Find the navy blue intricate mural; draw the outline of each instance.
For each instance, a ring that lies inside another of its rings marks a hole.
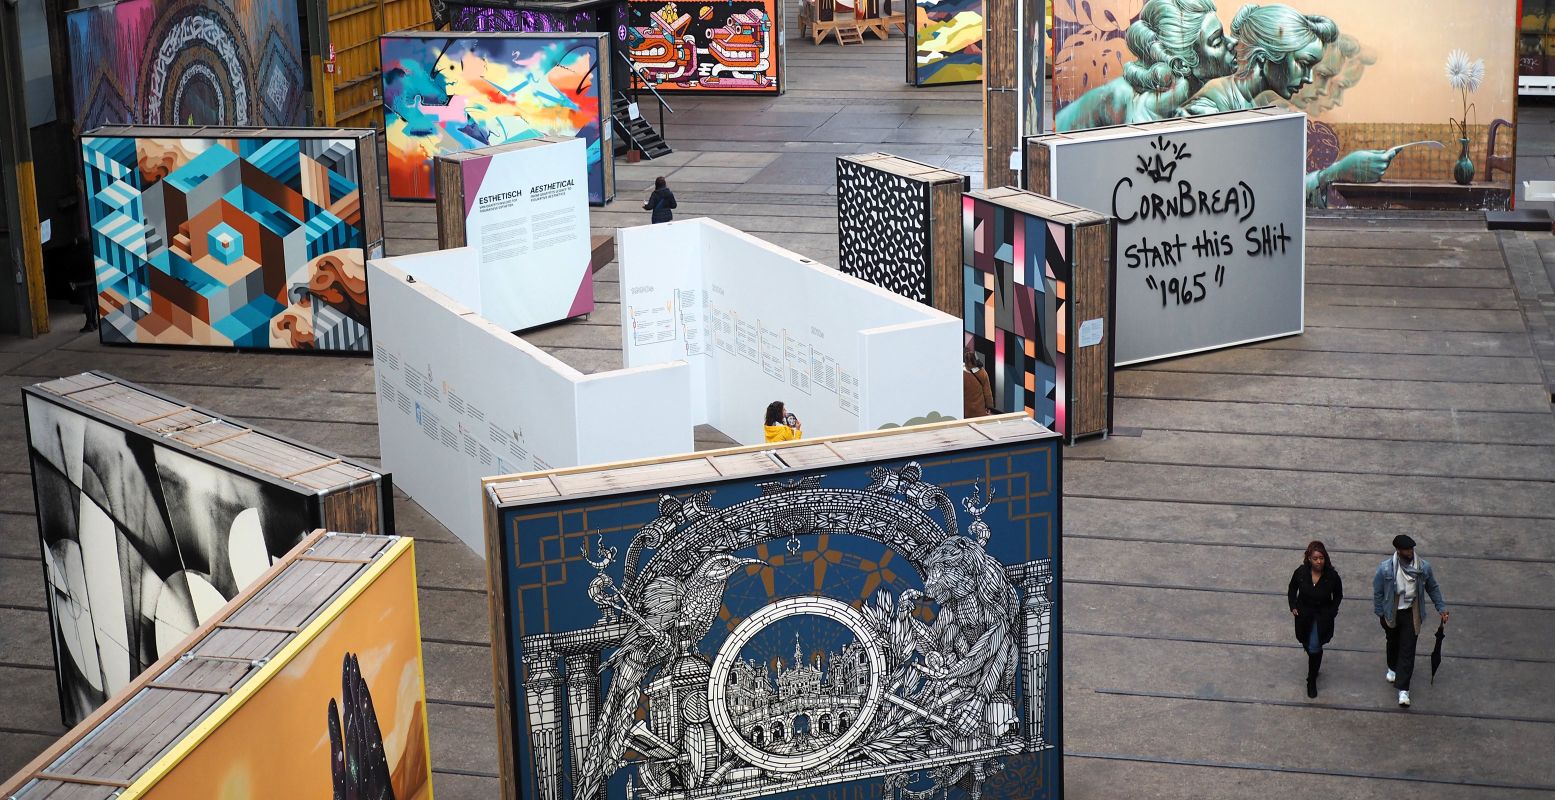
[[[1060,457],[1056,438],[997,445],[912,461],[897,460],[794,473],[772,481],[743,480],[511,507],[498,513],[508,631],[513,741],[519,791],[538,800],[641,800],[835,797],[828,785],[855,784],[862,796],[900,799],[1061,796],[1059,587]]]

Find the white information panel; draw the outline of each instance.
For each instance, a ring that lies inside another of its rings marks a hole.
[[[864,431],[939,417],[959,418],[961,407],[961,321],[711,220],[694,219],[618,231],[618,254],[621,272],[623,346],[628,367],[682,358],[690,364],[693,420],[711,425],[744,445],[763,442],[763,413],[770,402],[780,400],[801,419],[806,437]]]
[[[1299,333],[1304,323],[1305,115],[1299,112],[1262,110],[1048,136],[1030,142],[1030,146],[1049,148],[1049,186],[1033,188],[1055,198],[1115,216],[1117,223],[1115,362],[1120,366]]]
[[[448,269],[468,253],[465,248],[368,262],[368,278],[374,324],[374,353],[381,460],[399,487],[479,554],[485,552],[479,479],[526,471],[685,453],[694,449],[688,364],[673,360],[651,366],[585,375],[465,308],[424,281],[410,279],[425,270]]]
[[[505,330],[521,330],[589,313],[594,309],[589,228],[586,142],[576,137],[560,142],[499,152],[461,161],[465,207],[465,240],[477,256],[460,268],[477,272],[476,300],[471,309]]]

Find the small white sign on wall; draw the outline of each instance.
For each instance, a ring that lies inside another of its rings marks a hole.
[[[1083,347],[1090,347],[1101,343],[1104,332],[1104,321],[1101,317],[1082,321],[1078,331],[1078,346]]]

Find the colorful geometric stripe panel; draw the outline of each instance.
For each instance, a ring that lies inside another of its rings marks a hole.
[[[1065,431],[1068,343],[1065,339],[1071,247],[1065,227],[987,201],[963,197],[964,322],[967,348],[981,355],[990,375],[997,412],[1023,411],[1052,430]]]
[[[297,0],[120,0],[72,11],[66,14],[75,130],[82,133],[107,124],[261,126],[294,126],[305,124],[304,79]]]
[[[359,187],[356,139],[239,138],[217,139],[101,136],[83,138],[83,160],[101,320],[100,337],[106,343],[352,351],[369,351],[362,198]]]

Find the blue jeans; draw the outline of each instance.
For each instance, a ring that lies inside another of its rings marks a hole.
[[[1322,647],[1318,629],[1318,625],[1315,620],[1311,627],[1305,649],[1310,654],[1318,654],[1322,652]]]

